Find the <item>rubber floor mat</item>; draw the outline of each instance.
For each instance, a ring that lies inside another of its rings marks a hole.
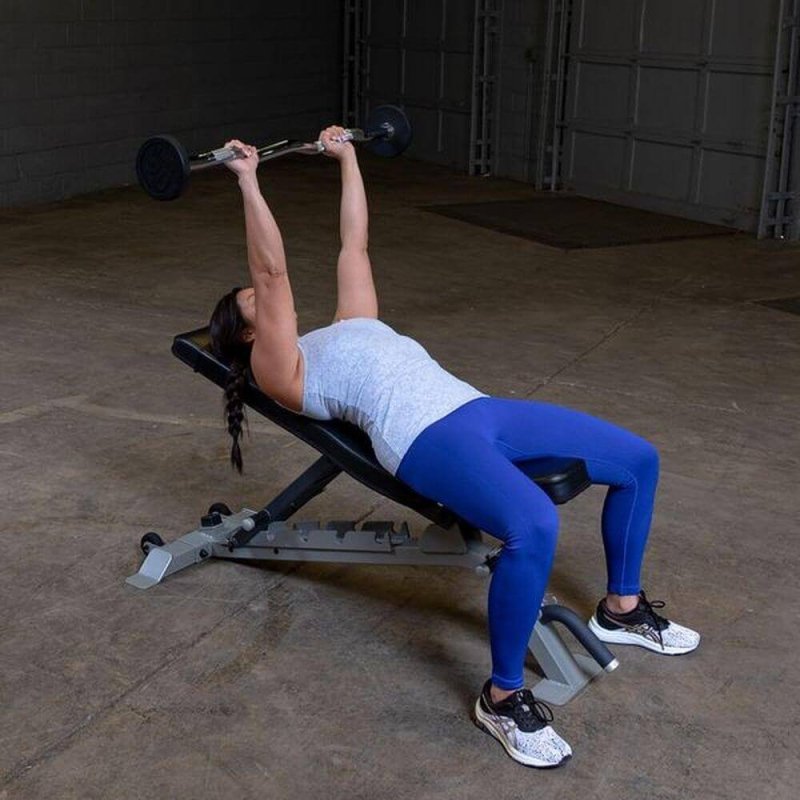
[[[735,229],[618,205],[573,195],[544,193],[531,199],[506,201],[423,206],[425,210],[503,233],[521,237],[563,249],[598,248],[667,241],[671,240],[733,234],[738,233]]]

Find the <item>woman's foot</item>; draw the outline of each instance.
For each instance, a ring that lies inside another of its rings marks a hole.
[[[662,654],[673,655],[685,654],[696,649],[700,641],[700,634],[658,615],[655,610],[665,607],[662,601],[649,601],[643,590],[639,595],[638,606],[626,614],[612,612],[608,607],[605,600],[601,600],[595,613],[589,621],[588,625],[601,641],[608,643],[637,645]]]
[[[500,702],[494,702],[491,697],[491,681],[487,681],[475,705],[473,718],[476,725],[499,741],[511,758],[524,765],[539,768],[551,768],[559,766],[571,757],[572,749],[553,729],[549,724],[552,720],[552,713],[546,705],[535,700],[531,691],[527,689],[517,690]]]

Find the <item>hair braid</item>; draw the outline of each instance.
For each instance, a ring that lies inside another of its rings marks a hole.
[[[228,432],[232,439],[230,458],[232,466],[241,474],[243,465],[240,441],[246,420],[243,398],[245,389],[249,376],[249,365],[251,345],[244,337],[248,327],[239,310],[237,299],[240,288],[236,287],[218,301],[210,321],[210,343],[212,352],[228,366],[229,370],[224,389],[224,417]]]
[[[239,441],[242,435],[243,425],[246,421],[245,410],[243,402],[244,389],[247,382],[247,367],[239,362],[233,362],[225,386],[225,416],[228,432],[232,438],[230,457],[231,464],[238,472],[242,474],[243,462]]]

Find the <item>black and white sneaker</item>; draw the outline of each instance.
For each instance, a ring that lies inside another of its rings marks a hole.
[[[495,704],[490,696],[491,681],[487,681],[475,705],[473,718],[476,725],[499,741],[511,758],[524,765],[539,768],[557,768],[572,756],[572,749],[549,725],[553,718],[549,707],[535,699],[531,691],[527,689],[520,689],[501,702]]]
[[[607,608],[605,600],[601,600],[594,615],[590,619],[588,625],[601,641],[608,643],[637,645],[662,654],[671,655],[685,654],[696,649],[700,641],[700,634],[695,631],[671,621],[657,614],[655,609],[661,609],[665,605],[663,601],[649,601],[642,590],[637,608],[626,614],[614,614]]]

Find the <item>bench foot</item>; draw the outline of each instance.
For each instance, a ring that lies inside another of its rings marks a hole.
[[[137,573],[127,578],[126,583],[139,589],[147,589],[159,583],[168,576],[217,554],[220,548],[226,545],[230,535],[241,527],[242,521],[254,513],[245,509],[237,514],[227,516],[217,515],[220,524],[202,526],[172,542],[161,546],[149,546],[145,559]]]

